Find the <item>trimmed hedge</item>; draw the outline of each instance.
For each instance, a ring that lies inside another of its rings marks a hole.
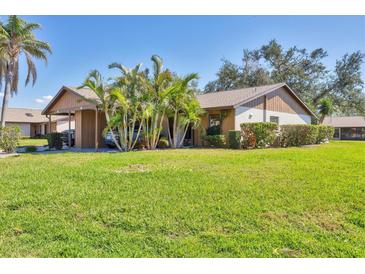
[[[318,125],[318,133],[316,143],[318,144],[330,141],[333,137],[334,133],[334,127],[325,125]]]
[[[314,144],[317,142],[318,132],[318,126],[316,125],[305,125],[300,124],[298,125],[283,125],[279,128],[281,133],[280,140],[281,146],[285,147],[292,146],[298,146]]]
[[[206,132],[206,135],[220,135],[221,133],[221,127],[219,126],[211,126],[210,128],[209,126]]]
[[[241,131],[237,130],[229,130],[228,133],[228,147],[232,149],[237,149],[241,148]]]
[[[55,148],[57,150],[61,150],[63,146],[62,135],[62,133],[58,133],[56,131],[55,133],[51,133],[47,135],[48,145],[49,149]]]
[[[225,135],[207,135],[202,138],[204,142],[204,145],[211,147],[222,148],[226,146],[226,140]]]
[[[259,148],[264,148],[271,145],[275,141],[277,134],[278,130],[278,126],[276,123],[268,122],[257,122],[253,123],[241,123],[242,144],[244,148],[252,148],[250,147]]]

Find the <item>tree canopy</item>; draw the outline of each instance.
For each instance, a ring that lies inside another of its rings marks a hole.
[[[272,41],[258,49],[250,50],[244,50],[242,62],[242,65],[237,65],[224,58],[222,65],[217,73],[217,79],[208,83],[205,87],[204,92],[210,92],[263,85],[282,82],[286,83],[314,110],[318,109],[321,99],[327,98],[333,102],[333,107],[336,114],[352,115],[365,114],[365,95],[363,90],[364,86],[361,73],[361,66],[364,61],[364,55],[359,51],[344,55],[343,57],[336,61],[335,67],[331,70],[323,63],[328,54],[326,50],[322,48],[318,48],[311,51],[293,46],[286,49],[275,40]]]

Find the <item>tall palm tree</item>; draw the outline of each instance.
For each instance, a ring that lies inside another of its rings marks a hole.
[[[320,116],[319,124],[322,124],[325,117],[331,114],[332,114],[333,110],[333,104],[331,100],[332,99],[327,98],[322,98],[318,107],[318,113]]]
[[[2,55],[5,64],[4,68],[0,70],[0,79],[4,78],[5,82],[4,97],[2,106],[1,125],[5,126],[5,114],[7,109],[10,96],[17,93],[18,89],[19,75],[19,57],[23,54],[26,59],[28,71],[25,83],[27,85],[31,80],[33,85],[34,85],[37,79],[37,71],[33,59],[39,59],[45,61],[47,64],[47,53],[51,53],[50,45],[46,42],[37,40],[33,32],[38,29],[40,29],[40,25],[36,23],[29,23],[17,16],[13,15],[14,16],[9,16],[7,24],[0,24],[0,58]]]

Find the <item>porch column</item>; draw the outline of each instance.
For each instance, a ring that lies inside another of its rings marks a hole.
[[[71,114],[69,110],[68,115],[68,147],[70,150],[71,146]]]
[[[48,121],[49,129],[49,133],[52,133],[51,122],[51,115],[49,115],[49,123]]]
[[[98,110],[96,107],[95,112],[95,150],[98,150],[99,145],[98,134]]]
[[[264,97],[263,108],[263,122],[266,122],[267,120],[267,97],[266,95],[262,96]]]

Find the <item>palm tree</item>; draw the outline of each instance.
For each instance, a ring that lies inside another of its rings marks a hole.
[[[143,98],[145,86],[145,74],[140,71],[141,63],[131,70],[120,64],[114,63],[108,66],[111,68],[116,68],[120,70],[122,74],[121,76],[116,78],[113,84],[113,90],[110,95],[115,99],[116,107],[115,115],[113,117],[114,124],[118,129],[120,139],[123,149],[127,151],[133,150],[139,138],[144,121],[143,116],[145,112],[144,109]],[[138,131],[135,131],[136,127]]]
[[[319,124],[322,124],[325,117],[331,114],[332,114],[333,110],[333,104],[331,99],[327,98],[324,98],[320,100],[320,103],[318,107],[318,113],[320,116]]]
[[[98,70],[92,70],[82,84],[78,89],[86,87],[92,90],[97,96],[98,100],[94,102],[97,105],[102,109],[105,114],[106,120],[109,128],[110,128],[111,120],[112,111],[111,106],[113,105],[113,101],[109,93],[113,91],[103,80],[102,76]],[[120,152],[122,149],[119,143],[116,138],[112,129],[110,129],[111,134],[113,141]]]
[[[166,110],[169,104],[168,96],[171,85],[173,80],[172,73],[167,69],[163,70],[163,62],[161,58],[157,55],[153,55],[151,59],[153,63],[153,76],[150,78],[146,77],[146,86],[147,86],[145,99],[146,103],[145,113],[144,132],[146,143],[148,149],[154,149],[157,147],[162,129],[162,124],[165,116]]]
[[[1,125],[5,126],[5,115],[8,105],[10,95],[17,94],[19,77],[19,58],[21,54],[24,54],[27,63],[28,71],[25,83],[27,85],[32,79],[32,84],[35,84],[37,77],[36,67],[33,61],[33,58],[42,60],[47,63],[47,53],[51,53],[51,49],[49,44],[43,41],[37,40],[33,32],[38,29],[40,29],[40,25],[36,23],[29,23],[14,15],[13,16],[9,16],[7,24],[0,24],[0,54],[3,58],[5,65],[0,71],[0,79],[4,78],[5,82],[4,97],[2,106]]]
[[[193,123],[194,128],[198,125],[202,111],[198,102],[196,99],[195,91],[190,85],[192,81],[198,79],[198,75],[196,73],[192,73],[182,78],[177,77],[172,87],[168,90],[169,94],[169,115],[172,120],[172,135],[170,131],[170,126],[168,126],[168,133],[170,145],[174,148],[181,147],[187,131],[190,124]]]

